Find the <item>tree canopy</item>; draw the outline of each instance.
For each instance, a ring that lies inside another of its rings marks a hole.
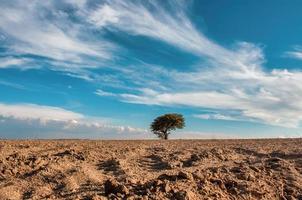
[[[181,129],[185,127],[185,121],[183,115],[175,113],[169,113],[171,114],[166,114],[158,117],[153,121],[150,127],[151,131],[159,137],[159,138],[164,139],[168,139],[168,136],[172,130],[179,129]]]

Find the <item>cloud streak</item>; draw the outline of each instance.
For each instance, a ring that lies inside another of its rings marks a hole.
[[[209,39],[202,33],[198,31],[187,16],[186,13],[186,2],[177,1],[169,4],[171,10],[164,9],[162,5],[155,1],[141,1],[137,2],[129,1],[125,2],[112,0],[114,1],[106,1],[91,13],[88,17],[88,21],[98,28],[112,28],[127,32],[133,35],[140,35],[153,38],[165,42],[181,49],[197,55],[202,56],[219,63],[220,64],[227,64],[228,66],[236,64],[239,67],[246,68],[247,63],[251,67],[257,67],[259,63],[263,62],[263,58],[261,52],[251,44],[247,43],[240,43],[234,47],[237,50],[227,49],[221,46]]]
[[[11,117],[21,119],[34,119],[47,120],[62,121],[66,121],[80,119],[84,117],[83,115],[70,111],[61,108],[48,106],[42,106],[34,104],[20,104],[14,105],[4,104],[0,104],[0,115],[4,117]]]
[[[27,66],[27,65],[30,61],[30,59],[22,58],[6,57],[2,58],[0,58],[0,69],[6,68],[17,67],[21,65],[25,66],[22,68],[24,69],[29,68],[33,68],[33,66]]]
[[[300,97],[302,90],[300,82],[301,71],[290,72],[286,70],[264,70],[265,57],[260,46],[245,42],[239,42],[230,48],[226,48],[216,43],[197,30],[187,16],[184,4],[171,4],[173,9],[168,11],[150,1],[147,5],[139,3],[135,4],[131,2],[110,1],[100,5],[90,16],[90,22],[99,28],[109,27],[127,32],[133,35],[140,35],[156,39],[207,59],[206,64],[198,65],[190,72],[168,71],[164,69],[159,73],[150,70],[146,70],[155,77],[148,80],[162,87],[155,87],[147,83],[147,88],[137,88],[137,93],[120,94],[122,101],[133,103],[170,106],[176,105],[197,107],[201,109],[206,108],[225,110],[232,110],[241,112],[241,119],[256,121],[268,124],[289,127],[298,127],[302,117],[301,113],[302,109]],[[157,88],[166,88],[163,91]],[[165,78],[158,79],[157,76]],[[168,84],[164,81],[170,80]],[[229,117],[235,119],[234,115]]]
[[[285,52],[285,56],[297,59],[302,60],[302,47],[300,46],[295,46],[292,51],[289,51]]]
[[[268,124],[289,127],[298,127],[302,117],[301,113],[302,109],[301,98],[302,92],[302,88],[299,83],[301,79],[302,73],[298,72],[278,71],[275,70],[270,73],[258,72],[263,75],[256,77],[251,77],[240,79],[234,77],[235,71],[222,77],[216,76],[215,80],[220,82],[215,82],[207,79],[210,77],[215,77],[215,72],[207,71],[206,79],[198,82],[190,81],[184,81],[189,79],[185,79],[180,83],[175,80],[174,88],[187,86],[184,91],[179,91],[171,89],[167,92],[158,92],[154,90],[144,90],[139,94],[121,94],[121,98],[128,102],[152,105],[191,106],[202,109],[209,108],[217,110],[221,110],[221,115],[225,115],[226,110],[239,112],[241,116],[238,120],[256,121]],[[194,74],[198,77],[202,72]],[[191,73],[186,75],[196,77]],[[229,116],[235,119],[239,116]]]
[[[240,41],[228,47],[219,44],[208,37],[197,28],[188,16],[186,1],[175,1],[163,4],[158,1],[102,1],[91,6],[88,1],[69,1],[57,2],[31,1],[27,5],[18,0],[3,4],[0,9],[0,31],[5,34],[5,44],[8,50],[7,54],[16,54],[20,55],[29,54],[46,58],[48,65],[50,69],[63,71],[66,75],[82,79],[96,84],[122,88],[118,94],[111,91],[96,90],[95,94],[103,97],[114,97],[124,102],[142,104],[168,106],[187,106],[197,108],[196,113],[205,109],[215,109],[216,114],[206,114],[200,117],[204,119],[237,120],[255,121],[272,125],[288,127],[298,127],[302,118],[302,88],[301,84],[302,76],[302,71],[275,70],[268,70],[265,65],[265,56],[261,45]],[[137,65],[133,64],[117,65],[114,61],[115,56],[114,51],[119,46],[112,41],[106,40],[103,34],[105,31],[118,34],[128,33],[134,41],[136,36],[140,36],[153,39],[198,57],[204,61],[188,67],[191,70],[171,69],[142,62]],[[32,61],[8,55],[0,65],[0,68],[15,67],[24,67],[26,62]],[[106,62],[108,68],[112,70],[107,73],[98,73],[92,69],[104,67]],[[300,49],[298,48],[286,54],[296,58],[300,58]],[[98,32],[97,36],[91,33]]]
[[[89,138],[112,139],[122,138],[133,139],[146,138],[151,137],[145,129],[134,128],[129,126],[124,126],[112,125],[108,122],[99,118],[94,118],[58,107],[44,106],[33,104],[4,104],[0,103],[0,136],[3,138]]]
[[[62,8],[69,6],[69,9],[72,9],[70,5],[63,2],[59,3],[57,1],[49,2],[31,0],[25,4],[24,2],[16,0],[9,2],[3,2],[0,9],[0,30],[7,36],[6,45],[10,54],[29,54],[44,57],[50,59],[86,64],[89,64],[87,57],[98,59],[107,59],[111,58],[111,49],[114,46],[105,40],[100,41],[99,37],[97,41],[93,39],[91,40],[86,38],[81,34],[83,29],[82,24],[71,20],[70,14]]]

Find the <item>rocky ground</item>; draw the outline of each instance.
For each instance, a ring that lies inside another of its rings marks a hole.
[[[295,199],[302,200],[302,139],[269,139],[265,140],[195,140],[147,141],[100,141],[78,140],[50,140],[28,141],[0,141],[0,200],[17,199],[81,199],[85,200],[108,199],[239,199],[277,199],[288,200]]]

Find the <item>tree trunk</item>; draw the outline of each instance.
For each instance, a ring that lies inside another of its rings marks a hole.
[[[164,133],[164,139],[167,140],[168,138],[168,133]]]

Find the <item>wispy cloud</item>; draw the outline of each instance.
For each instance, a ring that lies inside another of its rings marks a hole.
[[[197,114],[193,115],[194,117],[207,120],[213,120],[211,119],[218,120],[228,120],[235,121],[240,120],[240,119],[227,115],[220,114],[218,113],[211,113],[209,114]]]
[[[0,85],[6,86],[17,89],[22,90],[27,90],[27,88],[21,84],[16,83],[4,80],[1,80],[0,78]]]
[[[265,73],[259,70],[260,77],[236,78],[237,71],[231,72],[223,76],[215,75],[215,71],[208,71],[204,73],[208,76],[202,81],[202,72],[196,73],[195,76],[191,73],[186,75],[182,73],[183,81],[178,82],[176,78],[174,87],[167,92],[158,92],[155,90],[147,93],[143,91],[139,94],[122,94],[121,97],[124,101],[143,104],[193,106],[201,109],[208,108],[221,110],[221,115],[224,115],[225,110],[231,110],[238,111],[241,115],[240,119],[250,120],[275,125],[289,127],[298,127],[302,117],[301,113],[302,109],[301,98],[302,92],[302,88],[299,83],[302,77],[302,72],[297,72],[279,71],[275,70],[269,73]],[[185,75],[196,77],[201,77],[199,82],[195,82],[183,77]],[[186,89],[182,91],[176,89],[178,86],[183,88],[186,84]],[[213,77],[212,81],[207,79]]]
[[[0,9],[0,30],[7,36],[6,43],[10,53],[25,54],[31,54],[57,60],[88,64],[87,56],[88,57],[103,59],[107,59],[111,57],[112,44],[100,38],[97,40],[94,38],[88,39],[87,35],[82,34],[83,29],[82,24],[72,20],[71,11],[71,7],[68,13],[64,8],[68,7],[69,4],[60,3],[56,1],[49,2],[39,1],[30,1],[26,3],[16,0],[15,1],[3,2]]]
[[[208,108],[217,110],[216,115],[208,115],[209,119],[219,118],[225,120],[233,119],[258,121],[266,124],[290,127],[298,127],[302,117],[302,88],[301,84],[302,76],[302,71],[274,70],[268,70],[265,66],[265,56],[261,45],[240,41],[228,47],[221,45],[208,37],[197,28],[188,16],[187,1],[179,1],[167,2],[164,7],[159,1],[116,1],[118,0],[95,2],[92,6],[84,0],[74,2],[67,0],[61,2],[30,1],[27,5],[20,1],[4,2],[0,9],[0,30],[6,35],[4,40],[9,54],[31,54],[47,58],[49,68],[62,71],[67,75],[83,79],[92,83],[108,85],[125,89],[121,94],[115,94],[111,91],[99,90],[95,92],[100,96],[111,96],[119,99],[124,102],[168,106],[185,106],[196,107],[199,111]],[[204,63],[196,64],[186,71],[179,69],[168,69],[163,66],[157,66],[146,63],[121,65],[117,66],[114,61],[115,55],[114,50],[119,45],[109,41],[101,34],[105,31],[120,33],[126,33],[133,36],[141,36],[154,39],[204,59]],[[23,66],[23,60],[13,60],[11,56],[7,61],[2,63],[2,68],[16,65]],[[104,66],[113,70],[111,72],[99,74],[91,69]],[[302,58],[300,48],[297,48],[286,54],[298,58]],[[235,111],[241,116],[228,115],[225,110]],[[103,60],[112,61],[105,66]],[[67,12],[62,8],[72,8]],[[99,34],[90,34],[95,31]]]
[[[47,106],[43,106],[34,104],[12,104],[14,105],[6,104],[0,104],[0,115],[4,117],[11,117],[21,119],[32,119],[51,120],[64,121],[75,120],[83,118],[84,116],[78,113],[77,113],[60,108],[56,107]]]
[[[116,94],[109,92],[104,91],[100,89],[98,89],[95,93],[96,95],[101,96],[116,96]]]
[[[0,69],[3,68],[9,68],[22,66],[22,69],[37,68],[37,66],[35,64],[31,63],[31,59],[23,58],[16,58],[8,56],[9,57],[6,57],[0,58]]]
[[[258,48],[254,48],[254,45],[247,43],[240,43],[234,47],[234,50],[225,48],[219,45],[208,38],[202,33],[198,31],[187,16],[186,13],[186,1],[176,1],[170,2],[169,6],[170,10],[164,9],[162,5],[155,1],[141,1],[137,2],[129,1],[106,1],[103,3],[89,15],[88,20],[98,28],[114,28],[135,35],[140,35],[157,39],[175,46],[181,49],[197,55],[206,57],[222,64],[233,65],[234,63],[239,67],[246,68],[246,65],[253,63],[253,67],[262,62],[262,55]]]
[[[135,4],[131,2],[110,1],[102,4],[90,15],[90,22],[100,29],[107,27],[127,32],[134,35],[140,35],[156,39],[207,59],[206,63],[197,66],[190,72],[181,72],[174,70],[162,70],[159,74],[145,68],[144,74],[152,73],[153,77],[148,77],[149,82],[157,83],[160,87],[149,84],[145,85],[145,89],[140,88],[134,93],[128,93],[120,95],[122,101],[133,103],[164,105],[178,105],[199,107],[200,109],[207,108],[226,110],[239,110],[243,119],[254,120],[267,124],[298,128],[301,118],[302,106],[299,102],[302,91],[300,84],[301,71],[290,72],[286,70],[273,70],[269,71],[264,69],[265,58],[261,46],[245,42],[238,42],[233,47],[227,48],[209,39],[199,31],[195,27],[187,16],[184,4],[179,3],[171,4],[171,10],[167,10],[153,2]],[[136,76],[144,76],[137,71]]]
[[[288,51],[284,53],[286,54],[283,54],[288,57],[293,57],[291,58],[300,59],[301,61],[302,57],[302,47],[300,46],[295,46],[292,51]]]
[[[32,137],[41,138],[101,138],[105,139],[124,138],[132,139],[139,138],[146,138],[150,137],[147,131],[142,129],[125,126],[112,125],[107,121],[99,118],[95,118],[61,108],[58,107],[44,106],[33,104],[4,104],[0,103],[0,134],[2,138],[20,138],[27,137],[34,138]]]

